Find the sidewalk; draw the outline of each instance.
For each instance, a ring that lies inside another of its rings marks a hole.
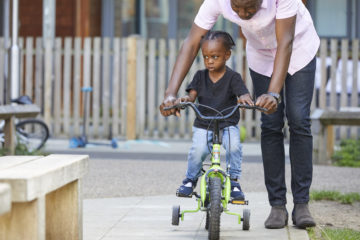
[[[195,199],[176,198],[175,194],[171,195],[160,194],[153,196],[106,198],[84,199],[83,203],[84,209],[83,217],[84,225],[83,232],[85,240],[107,240],[116,239],[133,240],[152,239],[156,240],[175,239],[207,239],[207,232],[204,227],[205,223],[205,212],[185,213],[184,221],[180,221],[179,227],[171,225],[172,205],[181,205],[181,210],[188,209],[195,209],[197,205]],[[192,142],[170,141],[150,141],[144,140],[136,141],[118,142],[119,146],[116,150],[108,146],[97,146],[89,144],[85,149],[70,149],[68,140],[55,140],[51,139],[47,144],[45,151],[56,153],[87,153],[96,155],[96,158],[90,157],[90,166],[94,172],[101,169],[99,176],[94,180],[89,181],[96,176],[93,172],[88,174],[92,177],[83,179],[85,188],[91,186],[90,191],[96,191],[96,181],[102,181],[107,171],[113,171],[130,161],[114,159],[100,159],[101,155],[115,156],[122,155],[126,153],[147,155],[152,154],[186,154]],[[230,210],[242,214],[243,208],[249,208],[251,212],[249,231],[243,231],[235,216],[225,214],[221,214],[221,239],[292,240],[309,240],[307,232],[293,227],[291,219],[289,219],[289,226],[283,229],[273,230],[265,229],[264,222],[271,210],[267,200],[267,194],[264,190],[260,192],[247,192],[246,196],[249,201],[249,206],[228,205]],[[248,143],[243,145],[243,152],[248,156],[260,157],[260,148],[259,143]],[[159,172],[154,172],[153,180],[143,176],[147,184],[141,183],[135,186],[144,188],[151,187],[159,188],[156,182]],[[152,160],[131,160],[130,164],[136,168],[142,166]],[[108,186],[112,192],[117,184],[127,184],[113,178],[114,187],[105,182],[104,186]],[[292,206],[292,197],[288,193],[288,211],[291,216]],[[186,164],[186,161],[176,161],[172,163],[176,169],[181,164]],[[262,177],[260,172],[257,181],[261,181]],[[108,163],[116,163],[116,168]],[[262,163],[254,163],[260,167]],[[169,176],[165,177],[173,182]],[[126,186],[130,189],[134,186]],[[108,155],[112,153],[116,155]],[[107,167],[107,170],[102,169]]]
[[[189,213],[185,214],[184,221],[180,221],[179,227],[171,225],[172,209],[172,205],[180,205],[181,209],[193,209],[197,206],[194,199],[190,199],[178,198],[174,196],[155,196],[150,197],[111,198],[107,199],[88,199],[84,200],[84,240],[113,240],[117,239],[132,240],[154,239],[155,240],[178,240],[189,239],[204,240],[208,238],[208,233],[205,229],[205,212]],[[309,239],[306,231],[295,228],[290,219],[288,227],[281,229],[275,229],[269,230],[264,227],[264,222],[270,210],[270,206],[266,203],[267,194],[263,192],[252,192],[247,194],[249,202],[249,206],[243,206],[229,205],[230,210],[241,213],[244,208],[248,208],[251,210],[250,223],[250,230],[246,231],[242,230],[242,224],[238,224],[237,217],[223,213],[221,216],[221,226],[220,239],[227,240],[241,239],[244,240],[250,239],[257,240],[307,240]],[[288,204],[288,210],[290,214],[293,206]],[[287,199],[292,203],[290,194]]]

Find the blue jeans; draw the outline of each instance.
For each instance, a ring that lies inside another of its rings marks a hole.
[[[202,163],[211,152],[212,146],[213,132],[209,130],[207,135],[207,130],[199,128],[193,126],[192,131],[193,131],[192,144],[188,156],[188,166],[186,174],[186,177],[192,180],[196,181],[201,175]],[[240,178],[241,173],[242,153],[242,146],[240,142],[240,135],[238,126],[231,126],[223,129],[222,144],[226,151],[226,167],[230,164],[230,168],[229,173],[231,179],[236,179]],[[230,134],[230,150],[229,147],[229,132]]]
[[[279,104],[278,109],[275,113],[267,115],[262,113],[261,118],[261,146],[265,179],[265,183],[268,193],[269,201],[271,206],[282,205],[286,204],[285,164],[284,143],[283,129],[285,116],[287,117],[290,133],[290,141],[289,146],[291,169],[291,186],[294,203],[307,203],[309,200],[309,191],[312,180],[312,149],[313,151],[310,116],[310,107],[313,94],[316,65],[315,57],[307,66],[297,72],[292,76],[288,74],[286,78],[284,87],[281,93],[283,101]],[[256,96],[266,93],[270,82],[270,78],[250,70]]]

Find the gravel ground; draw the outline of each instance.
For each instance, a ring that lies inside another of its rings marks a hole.
[[[102,198],[132,196],[143,196],[158,195],[175,194],[176,188],[180,185],[186,170],[186,161],[126,160],[106,160],[90,159],[90,169],[84,180],[84,198]],[[314,168],[312,190],[335,190],[343,193],[352,192],[360,192],[360,168],[349,168],[325,166],[316,166]],[[246,162],[242,164],[243,172],[241,180],[241,185],[245,193],[266,191],[264,184],[263,168],[261,163],[250,163]],[[288,163],[286,167],[287,187],[290,192],[290,167]]]

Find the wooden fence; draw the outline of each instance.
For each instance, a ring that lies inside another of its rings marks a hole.
[[[20,39],[21,55],[20,73],[21,79],[20,83],[21,93],[29,96],[43,109],[40,117],[44,119],[50,127],[52,137],[71,137],[80,135],[83,125],[84,93],[80,90],[84,86],[91,86],[93,90],[88,96],[86,129],[89,138],[108,138],[112,137],[132,139],[137,138],[189,138],[191,134],[191,127],[195,116],[192,111],[185,111],[181,118],[171,117],[165,118],[160,115],[158,107],[162,100],[181,41],[173,39],[145,39],[133,37],[129,38],[75,38],[55,39],[54,44],[50,41],[43,43],[41,38],[32,38]],[[338,109],[345,106],[359,106],[359,40],[353,39],[350,46],[348,38],[340,40],[334,39],[328,40],[322,39],[318,55],[317,83],[311,108],[331,108]],[[248,88],[252,92],[252,85],[245,57],[242,40],[238,39],[231,58],[227,63],[236,71],[241,72]],[[242,120],[239,124],[246,128],[248,139],[258,139],[260,135],[260,113],[247,110],[242,115]],[[4,73],[4,61],[7,48],[0,48],[0,74],[1,78],[0,91],[0,101],[4,101],[6,92]],[[198,56],[180,89],[179,95],[185,95],[185,87],[191,80],[196,71],[203,68],[202,58]],[[347,128],[341,127],[340,133],[343,138],[348,136],[357,137],[359,133],[358,128]],[[0,39],[0,46],[4,46],[3,39]]]

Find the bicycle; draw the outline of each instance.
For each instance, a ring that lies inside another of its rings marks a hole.
[[[18,143],[25,145],[29,152],[33,152],[42,148],[48,139],[49,137],[49,130],[46,124],[42,121],[38,119],[24,119],[26,120],[17,121],[15,125],[16,135],[16,139]],[[31,99],[27,96],[22,96],[18,98],[10,101],[19,104],[32,104]],[[0,143],[4,143],[4,130],[5,120],[0,121]]]
[[[228,209],[228,203],[239,205],[248,205],[248,200],[236,200],[230,198],[231,189],[230,176],[228,172],[223,170],[220,165],[220,150],[219,121],[223,121],[230,117],[240,108],[261,110],[262,111],[267,111],[267,109],[256,106],[237,104],[230,113],[224,116],[222,112],[231,108],[226,109],[214,116],[203,116],[194,103],[190,102],[182,102],[171,107],[164,108],[164,110],[176,109],[184,109],[189,106],[194,110],[196,116],[204,120],[209,120],[214,121],[213,144],[211,154],[211,162],[210,167],[206,172],[203,168],[203,175],[201,176],[200,187],[200,196],[194,191],[191,197],[195,196],[198,204],[197,208],[193,210],[186,210],[180,211],[180,206],[178,205],[173,206],[172,213],[172,225],[179,225],[179,220],[184,221],[184,213],[194,213],[200,211],[206,211],[206,216],[205,229],[208,230],[208,238],[212,240],[219,239],[220,233],[220,217],[222,212],[239,217],[238,218],[238,224],[242,223],[243,230],[250,230],[250,209],[243,209],[243,216],[238,213],[230,212]],[[200,106],[206,107],[204,104]]]

